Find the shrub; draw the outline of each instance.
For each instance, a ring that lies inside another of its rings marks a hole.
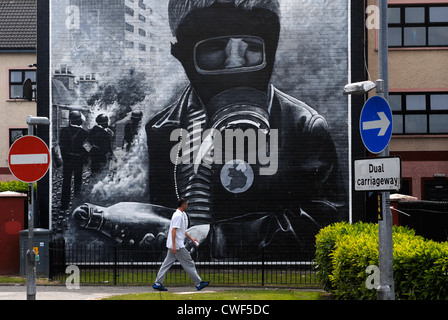
[[[9,191],[23,193],[28,193],[29,191],[29,187],[28,183],[23,182],[19,181],[11,181],[1,182],[0,180],[0,192],[4,192]],[[36,187],[36,186],[37,185],[33,186]]]
[[[333,272],[332,254],[336,247],[336,245],[340,240],[342,238],[348,235],[354,237],[367,231],[374,232],[373,227],[373,225],[360,222],[355,224],[351,224],[347,222],[339,222],[322,229],[316,237],[316,255],[315,259],[317,270],[316,276],[323,286],[326,291],[333,291],[334,288],[331,281],[330,276]]]
[[[328,226],[320,231],[316,238],[316,251],[317,277],[327,291],[332,291],[337,299],[376,299],[376,290],[369,290],[366,286],[367,277],[366,268],[370,265],[378,265],[378,226],[374,224],[363,223],[349,224],[345,222]],[[439,243],[416,236],[414,231],[405,227],[393,227],[393,240],[394,244],[393,255],[395,295],[397,299],[448,299],[448,243]]]
[[[372,290],[368,290],[365,284],[367,278],[366,269],[369,265],[378,265],[378,241],[375,241],[375,235],[372,233],[367,233],[363,234],[349,235],[343,237],[338,243],[334,251],[330,254],[332,258],[332,265],[333,273],[328,276],[334,288],[334,295],[339,299],[373,299],[376,293]]]
[[[448,242],[441,243],[415,236],[399,235],[394,244],[394,280],[397,298],[413,300],[433,300],[448,299]]]

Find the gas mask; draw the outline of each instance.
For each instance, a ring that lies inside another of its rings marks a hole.
[[[226,75],[234,74],[244,78],[248,73],[255,72],[262,70],[266,67],[266,53],[264,40],[258,37],[243,35],[225,36],[208,39],[198,42],[194,48],[194,65],[197,73],[201,75],[213,75],[226,77]],[[238,86],[228,89],[216,94],[206,105],[207,112],[210,120],[210,127],[219,131],[238,128],[244,130],[250,128],[263,130],[267,132],[269,125],[268,102],[266,93],[251,87],[249,83],[244,86]]]
[[[207,75],[211,74],[220,75],[218,74],[241,73],[262,70],[266,65],[265,44],[263,38],[246,35],[238,35],[234,36],[225,36],[208,39],[198,42],[194,48],[194,62],[196,70],[199,74]]]
[[[176,32],[177,43],[172,45],[172,53],[182,64],[194,90],[208,111],[208,104],[216,96],[225,91],[235,88],[252,88],[261,92],[267,93],[275,59],[280,30],[279,18],[276,13],[263,9],[255,8],[249,11],[236,8],[233,4],[216,3],[205,9],[194,10],[188,14],[178,26]]]

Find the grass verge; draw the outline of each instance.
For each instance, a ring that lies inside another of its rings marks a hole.
[[[185,292],[181,293],[177,292],[153,292],[121,295],[104,298],[103,300],[327,300],[331,298],[326,292],[310,290],[274,289],[240,289],[238,290],[208,291],[202,292]]]
[[[27,279],[25,278],[27,277],[11,276],[0,276],[0,284],[10,285],[21,284],[26,284]],[[52,281],[47,278],[41,278],[37,277],[36,280],[36,284],[43,285],[52,284],[56,284],[60,282],[58,282]]]

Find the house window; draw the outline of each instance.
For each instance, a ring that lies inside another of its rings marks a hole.
[[[393,112],[393,134],[448,134],[448,92],[432,93],[390,93],[389,98],[389,103]]]
[[[425,179],[425,177],[422,181],[423,186],[424,190],[424,194],[423,199],[429,201],[448,201],[448,179],[444,178],[445,179],[429,179],[431,178]]]
[[[125,40],[125,48],[130,49],[134,48],[134,42],[132,41]]]
[[[130,32],[133,33],[134,31],[134,26],[126,22],[125,25],[125,30]]]
[[[37,88],[36,87],[36,70],[9,70],[9,99],[24,99],[23,88],[23,84],[25,80],[29,78],[31,80],[33,89]],[[35,95],[33,92],[33,99]]]
[[[396,193],[400,194],[407,195],[412,195],[412,178],[402,178],[401,181],[400,186],[400,190]]]
[[[448,6],[422,5],[415,6],[390,6],[388,10],[389,40],[389,47],[427,47],[448,46]]]
[[[22,128],[24,129],[9,129],[9,147],[11,147],[14,142],[18,139],[28,134],[28,129]]]
[[[131,8],[127,6],[125,6],[125,13],[131,16],[134,16],[134,9]]]

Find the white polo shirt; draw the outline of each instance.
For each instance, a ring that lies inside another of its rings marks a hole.
[[[171,219],[169,232],[167,236],[167,240],[166,244],[167,248],[171,249],[173,245],[172,242],[172,229],[176,227],[176,240],[175,238],[176,249],[179,249],[185,247],[185,235],[187,223],[187,218],[185,213],[177,209],[174,213]]]

